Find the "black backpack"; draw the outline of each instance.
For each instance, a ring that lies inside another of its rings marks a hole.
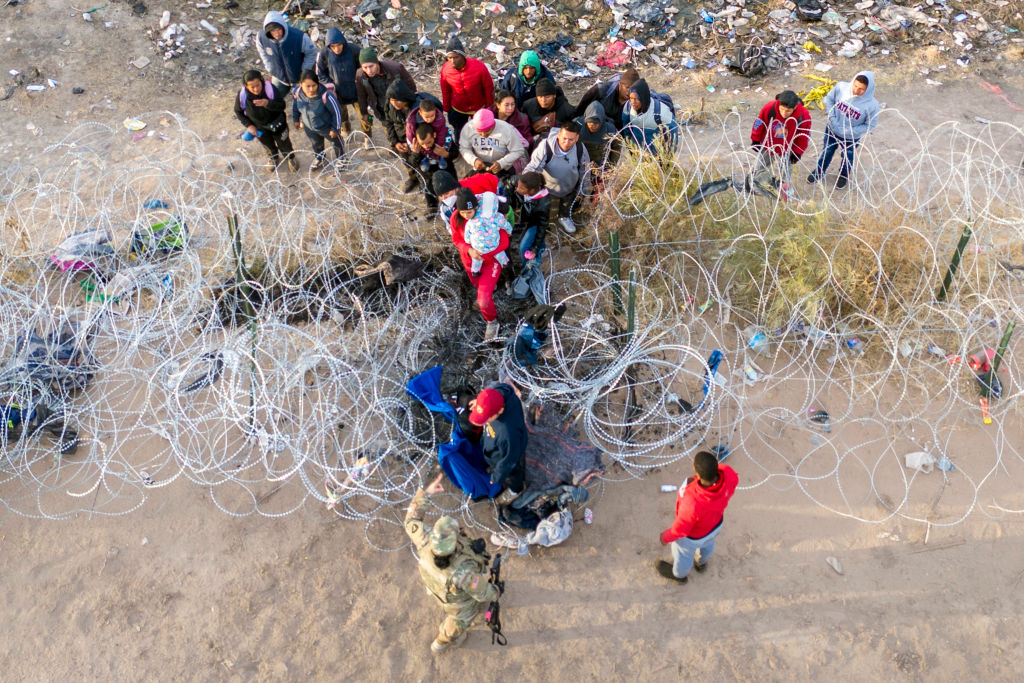
[[[739,48],[734,59],[729,68],[746,77],[755,77],[764,75],[779,66],[779,59],[773,48],[763,45],[746,45]]]
[[[796,15],[800,20],[808,22],[820,21],[824,12],[824,6],[820,0],[795,0],[796,7],[795,10]]]

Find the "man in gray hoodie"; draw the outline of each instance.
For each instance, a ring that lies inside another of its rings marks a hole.
[[[299,84],[299,77],[303,72],[314,68],[317,56],[316,46],[307,34],[294,27],[290,26],[282,13],[270,10],[265,17],[262,30],[255,38],[256,47],[267,71],[272,76],[272,82],[275,87],[287,86],[293,88]]]
[[[558,223],[567,234],[576,233],[576,226],[571,217],[571,213],[585,179],[590,160],[586,147],[579,142],[581,126],[576,120],[570,120],[561,128],[552,129],[547,138],[542,139],[534,151],[523,172],[533,171],[541,173],[545,179],[545,184],[551,196],[559,198]]]
[[[854,162],[854,151],[863,136],[877,127],[881,107],[874,96],[875,82],[873,71],[861,71],[851,82],[838,82],[823,100],[828,119],[824,139],[824,147],[818,160],[816,170],[807,177],[807,183],[813,183],[824,176],[836,151],[842,149],[841,164],[836,186],[840,189],[846,186]]]

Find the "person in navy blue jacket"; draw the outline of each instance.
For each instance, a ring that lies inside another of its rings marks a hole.
[[[522,404],[513,387],[504,383],[492,383],[482,391],[470,403],[469,423],[483,427],[481,447],[490,472],[490,483],[506,486],[501,502],[505,502],[525,490],[525,451],[529,440]]]
[[[267,71],[272,77],[272,83],[276,86],[294,87],[298,84],[302,72],[314,68],[317,52],[315,45],[307,34],[289,25],[281,12],[271,11],[265,17],[262,31],[258,33],[255,39],[256,46]]]
[[[337,159],[341,158],[344,152],[341,136],[341,106],[333,93],[322,85],[313,71],[306,71],[300,76],[299,85],[293,92],[293,117],[295,128],[304,130],[311,143],[316,159],[310,170],[315,171],[321,169],[325,164],[325,139],[330,139]]]
[[[320,51],[316,61],[316,71],[321,83],[335,94],[341,106],[343,130],[347,134],[352,132],[348,114],[348,105],[357,106],[357,94],[355,80],[356,71],[359,67],[358,52],[347,41],[343,33],[338,28],[329,28],[326,35],[326,45]]]

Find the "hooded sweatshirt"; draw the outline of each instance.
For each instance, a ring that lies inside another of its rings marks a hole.
[[[317,49],[307,34],[289,25],[283,14],[276,11],[269,11],[265,17],[262,31],[257,34],[255,43],[265,67],[272,77],[290,86],[297,85],[301,72],[313,68],[317,57]],[[272,24],[276,24],[285,29],[285,35],[278,41],[270,37],[268,28]]]
[[[652,97],[650,88],[644,79],[640,79],[631,86],[629,92],[637,94],[642,108],[638,111],[633,109],[632,103],[628,100],[622,109],[621,118],[624,137],[650,150],[660,134],[671,145],[678,137],[678,127],[672,110],[666,103]]]
[[[546,78],[555,83],[555,78],[547,68],[543,66],[537,53],[532,50],[526,50],[521,56],[518,63],[518,67],[508,69],[500,81],[499,88],[509,90],[514,96],[517,107],[521,108],[526,101],[534,97],[537,83],[540,79]],[[537,70],[532,80],[527,80],[523,74],[523,68],[530,65]]]
[[[770,100],[760,111],[752,127],[751,140],[755,146],[761,146],[776,156],[790,156],[798,160],[806,150],[810,140],[811,124],[810,114],[802,102],[798,103],[793,113],[789,118],[783,119],[779,107],[779,100]]]
[[[542,173],[545,179],[545,185],[552,196],[561,198],[576,194],[583,179],[585,169],[590,160],[586,147],[578,142],[567,152],[563,151],[557,141],[559,129],[553,129],[534,151],[529,162],[523,172],[533,171]]]
[[[863,95],[857,96],[852,95],[853,81],[837,83],[824,99],[824,106],[828,114],[828,128],[836,137],[857,140],[877,126],[881,108],[874,96],[875,82],[873,71],[861,71],[856,76],[864,76],[869,82]]]
[[[595,100],[588,105],[583,116],[577,119],[581,126],[581,130],[579,140],[587,149],[590,159],[599,164],[604,162],[609,153],[610,144],[616,134],[616,129],[608,120],[605,115],[605,111],[601,103]],[[587,121],[597,121],[601,127],[593,134],[586,125]]]
[[[464,161],[472,168],[475,160],[479,159],[488,165],[497,162],[503,170],[508,170],[513,167],[517,160],[525,159],[527,153],[520,134],[513,126],[506,122],[496,119],[494,128],[487,137],[476,131],[471,123],[463,127],[460,135],[459,146],[461,155]]]
[[[482,108],[491,108],[494,103],[494,82],[486,66],[482,61],[467,57],[465,66],[461,71],[456,69],[447,60],[442,67],[440,74],[440,84],[444,111],[448,112],[453,109],[464,114],[471,114]]]
[[[676,501],[675,518],[671,526],[660,534],[662,542],[667,544],[682,538],[700,539],[708,535],[722,522],[724,512],[738,485],[738,475],[729,465],[718,465],[718,480],[714,485],[704,488],[696,477],[689,478],[685,487],[680,489]]]
[[[316,72],[321,83],[326,84],[333,84],[335,94],[342,104],[351,104],[357,102],[357,96],[355,82],[355,75],[359,65],[357,52],[348,42],[340,30],[333,27],[327,30],[325,45],[320,51],[316,63]],[[341,54],[337,55],[328,47],[333,44],[341,44],[345,46]]]
[[[308,98],[303,92],[301,87],[296,87],[293,91],[292,116],[294,122],[301,122],[304,127],[326,137],[330,131],[340,132],[342,123],[340,105],[333,94],[320,83],[316,97]]]

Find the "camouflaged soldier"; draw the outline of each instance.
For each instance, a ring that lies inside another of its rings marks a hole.
[[[416,547],[420,574],[428,591],[440,601],[446,614],[436,639],[431,643],[431,651],[436,654],[461,644],[476,617],[487,608],[488,604],[499,597],[498,591],[488,580],[487,554],[472,548],[470,539],[460,531],[458,521],[448,516],[440,517],[432,527],[424,524],[421,508],[427,491],[434,492],[441,490],[436,480],[427,490],[419,489],[409,507],[405,520],[406,532]]]

